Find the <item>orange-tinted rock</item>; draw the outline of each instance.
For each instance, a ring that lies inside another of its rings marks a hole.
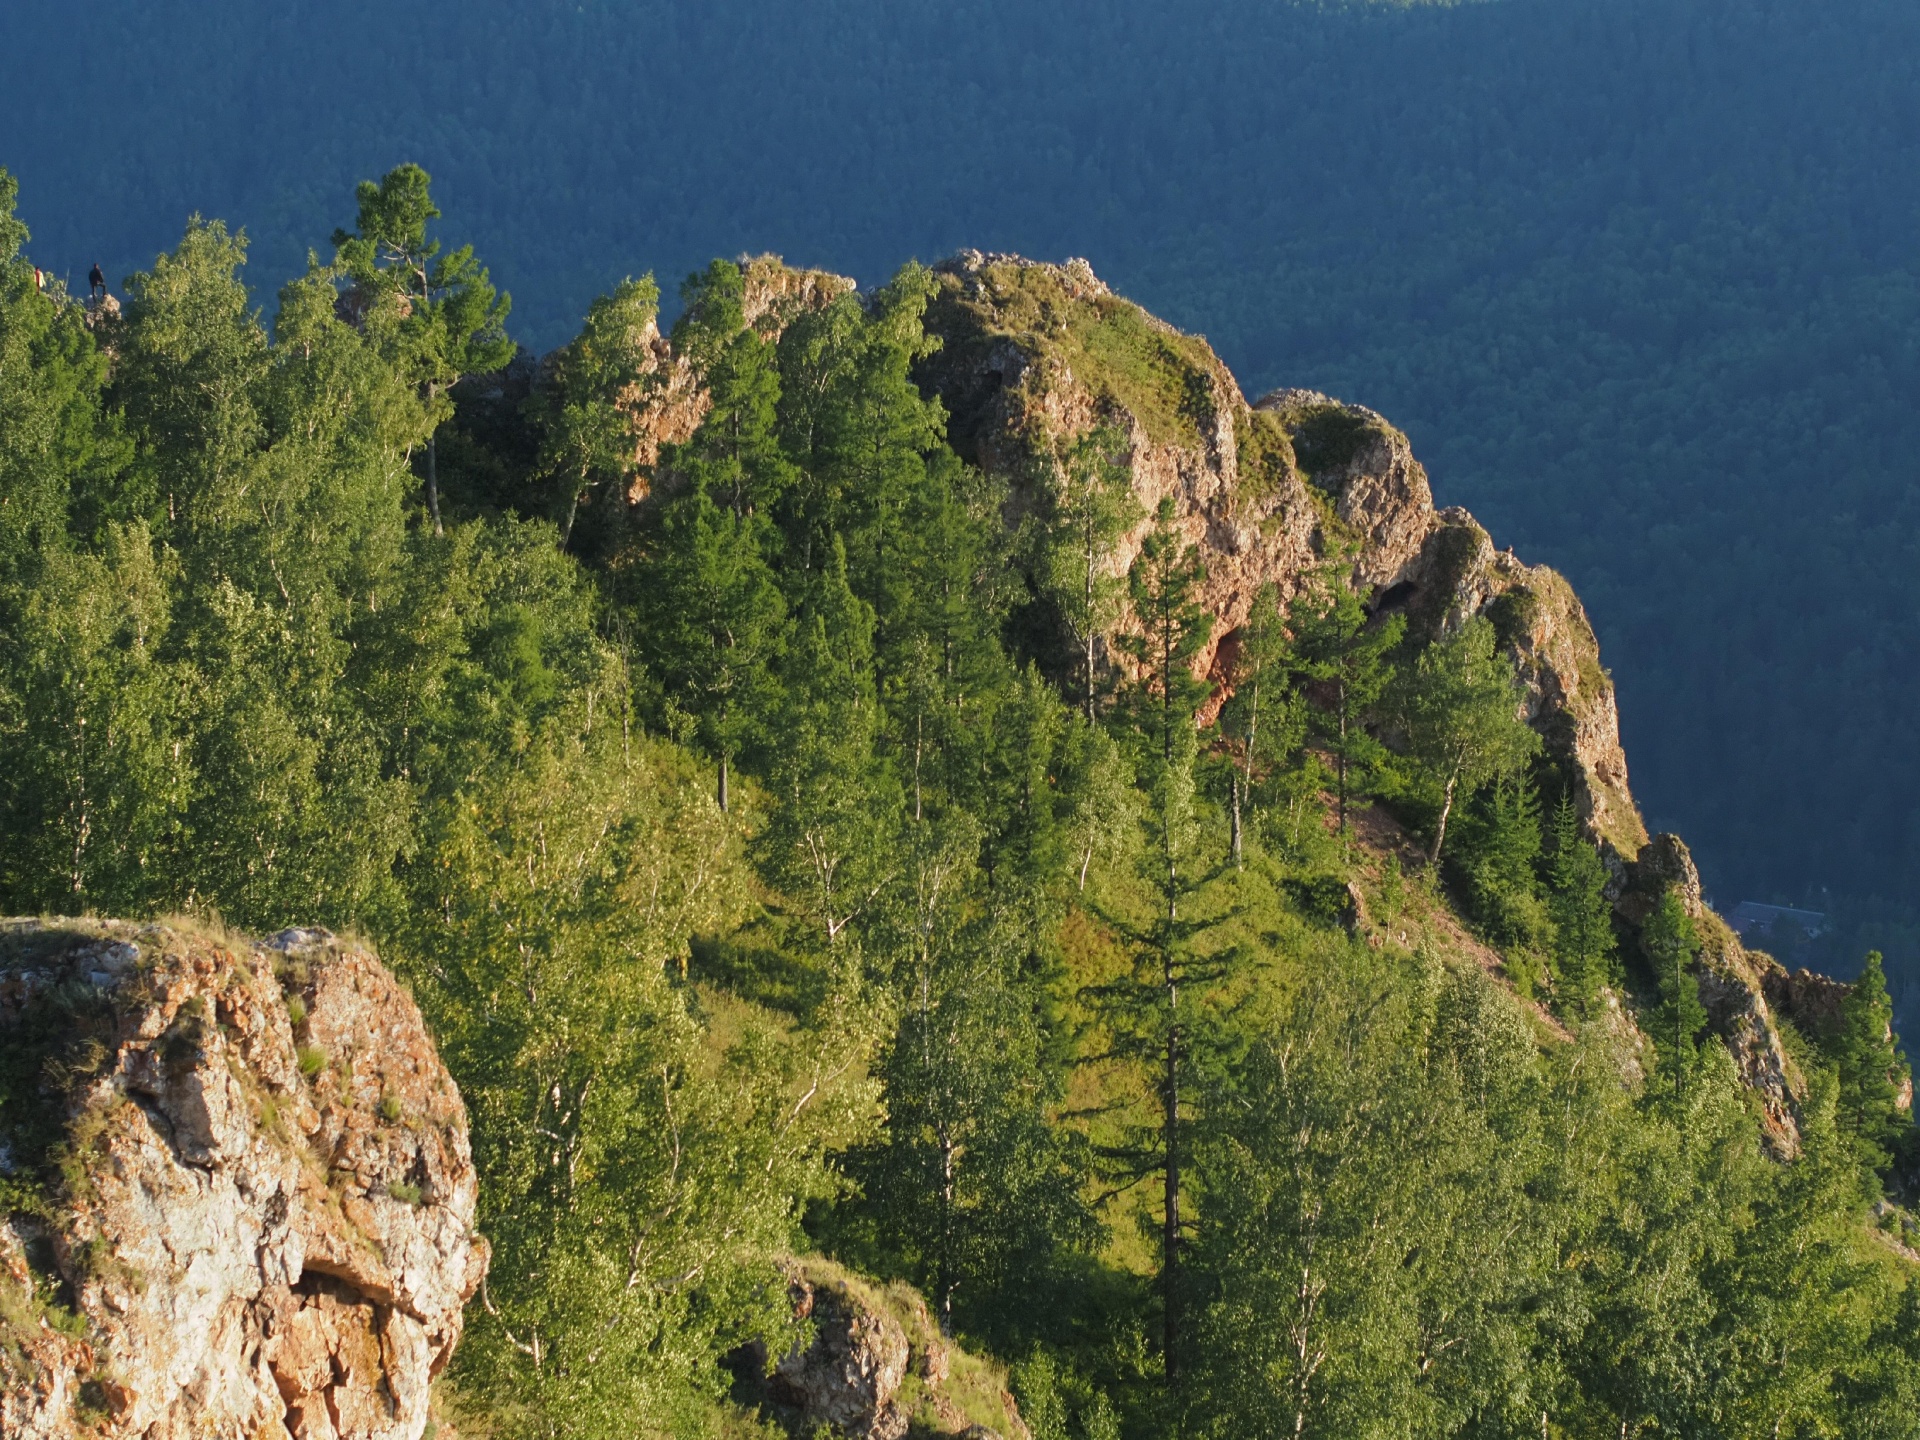
[[[52,1251],[86,1329],[63,1349],[32,1347],[25,1372],[0,1374],[0,1434],[52,1438],[72,1434],[81,1405],[105,1434],[169,1440],[210,1434],[350,1440],[419,1440],[428,1419],[428,1384],[459,1338],[462,1308],[483,1278],[488,1250],[473,1228],[476,1189],[464,1109],[409,996],[375,958],[320,931],[293,931],[253,945],[158,926],[50,921],[10,923],[0,934],[0,1040],[39,1006],[81,997],[84,1060],[46,1100],[61,1109],[86,1180],[56,1196]],[[19,1283],[17,1267],[0,1263],[0,1284]]]

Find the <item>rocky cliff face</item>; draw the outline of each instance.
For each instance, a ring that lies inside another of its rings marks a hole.
[[[1678,886],[1703,944],[1698,969],[1703,1000],[1758,1102],[1770,1141],[1781,1154],[1798,1148],[1795,1100],[1803,1084],[1785,1054],[1767,997],[1777,965],[1752,952],[1703,904],[1693,863],[1676,836],[1649,837],[1630,790],[1613,686],[1583,607],[1563,576],[1502,551],[1466,510],[1436,510],[1426,476],[1404,435],[1376,413],[1308,390],[1280,390],[1249,404],[1204,339],[1180,334],[1109,290],[1082,260],[1056,266],[968,251],[936,268],[941,287],[927,318],[943,345],[921,368],[922,384],[942,396],[950,412],[949,438],[964,457],[1008,480],[1016,512],[1036,503],[1065,441],[1105,424],[1124,434],[1135,494],[1147,516],[1168,496],[1208,569],[1203,602],[1216,619],[1213,646],[1202,661],[1223,697],[1240,628],[1264,584],[1289,599],[1329,558],[1344,557],[1375,612],[1401,610],[1415,628],[1438,635],[1485,614],[1528,688],[1529,719],[1572,780],[1582,819],[1615,870],[1619,913],[1631,936],[1664,885]],[[1130,565],[1148,528],[1144,520],[1112,556],[1116,574]]]
[[[763,1347],[753,1344],[735,1357],[738,1398],[753,1404],[791,1433],[814,1434],[825,1428],[850,1440],[901,1440],[910,1435],[977,1440],[1032,1440],[1001,1371],[942,1335],[921,1295],[903,1284],[880,1285],[818,1256],[788,1260],[783,1266],[794,1316],[808,1327],[809,1337],[772,1362]]]
[[[165,926],[19,920],[0,927],[0,1196],[11,1213],[0,1230],[0,1435],[44,1440],[84,1433],[166,1440],[215,1435],[323,1440],[419,1440],[428,1423],[428,1386],[459,1340],[462,1308],[484,1277],[488,1249],[473,1229],[476,1189],[463,1106],[410,998],[375,958],[320,931],[290,931],[258,943]]]
[[[675,352],[671,343],[650,320],[643,339],[653,361],[619,399],[632,436],[631,466],[634,477],[628,488],[627,503],[640,504],[651,493],[663,449],[690,440],[712,404],[688,358]],[[772,255],[742,261],[744,289],[742,306],[746,322],[766,338],[777,338],[791,320],[804,311],[822,308],[855,289],[855,281],[826,272],[791,268]]]
[[[1250,405],[1204,339],[1181,334],[1110,291],[1082,260],[1056,266],[968,251],[936,268],[941,288],[928,313],[928,326],[943,342],[920,375],[950,410],[949,438],[964,457],[1009,480],[1016,510],[1034,504],[1064,441],[1106,424],[1125,436],[1134,489],[1146,516],[1170,495],[1185,533],[1207,562],[1203,602],[1216,619],[1213,642],[1202,662],[1222,687],[1255,597],[1269,583],[1290,599],[1330,557],[1347,556],[1375,608],[1406,610],[1412,623],[1438,631],[1488,613],[1531,690],[1532,720],[1575,778],[1581,812],[1593,834],[1630,859],[1648,839],[1628,786],[1613,689],[1584,610],[1563,577],[1502,552],[1464,509],[1436,510],[1427,478],[1405,436],[1375,412],[1306,390],[1280,390]],[[1145,519],[1112,556],[1117,574],[1129,567],[1149,526]]]

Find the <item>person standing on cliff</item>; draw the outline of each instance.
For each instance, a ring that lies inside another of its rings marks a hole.
[[[97,261],[93,265],[89,274],[90,300],[96,296],[105,296],[107,292],[107,287],[104,275]]]

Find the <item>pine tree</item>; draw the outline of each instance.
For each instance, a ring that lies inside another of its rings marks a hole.
[[[1335,757],[1339,827],[1343,836],[1347,833],[1350,790],[1355,770],[1385,753],[1366,727],[1367,714],[1381,696],[1392,674],[1386,659],[1404,634],[1405,618],[1397,614],[1380,623],[1371,623],[1358,595],[1348,585],[1335,581],[1323,592],[1309,589],[1296,598],[1288,613],[1292,633],[1291,664],[1297,680],[1325,688],[1330,702],[1308,711],[1309,734]]]
[[[929,506],[929,491],[940,489],[947,476],[929,477],[929,458],[944,439],[945,411],[938,400],[923,398],[910,373],[914,363],[937,347],[921,323],[935,284],[929,271],[910,264],[873,296],[862,327],[822,411],[826,490],[835,497],[854,592],[873,608],[876,619],[876,649],[884,675],[911,625],[915,583],[913,518]]]
[[[502,369],[516,350],[504,327],[512,299],[496,289],[469,244],[443,254],[441,241],[428,239],[428,227],[442,214],[430,197],[430,176],[418,165],[403,164],[377,181],[362,181],[357,188],[357,229],[333,232],[337,264],[356,286],[353,299],[370,333],[380,336],[386,351],[418,386],[427,414],[425,495],[435,535],[443,533],[438,485],[436,431],[452,411],[448,393],[462,376]]]
[[[675,349],[693,360],[711,404],[693,438],[664,457],[664,467],[739,515],[753,513],[771,519],[797,477],[779,441],[778,412],[782,389],[775,346],[745,322],[744,279],[740,266],[718,259],[683,283],[681,294],[686,307],[673,332]]]
[[[1840,1088],[1838,1103],[1842,1126],[1856,1137],[1870,1164],[1882,1168],[1904,1151],[1912,1126],[1911,1112],[1897,1103],[1902,1090],[1911,1080],[1910,1070],[1896,1043],[1892,1027],[1893,1011],[1885,982],[1882,955],[1876,950],[1867,954],[1862,970],[1842,1001],[1840,1032],[1832,1046],[1838,1063]]]
[[[656,365],[649,345],[660,296],[651,276],[623,281],[612,293],[594,299],[580,334],[551,358],[543,382],[527,401],[527,409],[540,437],[539,468],[556,486],[562,510],[560,549],[570,546],[579,509],[598,485],[620,488],[631,472],[633,443],[623,406]]]
[[[1162,1188],[1160,1229],[1163,1372],[1169,1385],[1179,1382],[1182,1362],[1182,1193],[1186,1114],[1182,1075],[1194,1039],[1186,1016],[1195,1010],[1196,994],[1225,976],[1226,957],[1203,953],[1195,942],[1212,923],[1193,912],[1208,876],[1197,855],[1198,819],[1195,808],[1196,712],[1208,689],[1191,668],[1207,639],[1212,621],[1195,599],[1204,574],[1197,552],[1177,529],[1175,506],[1170,498],[1163,500],[1129,575],[1129,593],[1137,631],[1122,638],[1120,645],[1140,669],[1125,710],[1138,747],[1149,842],[1142,854],[1143,875],[1156,895],[1157,914],[1146,927],[1124,927],[1136,954],[1134,975],[1096,992],[1095,1000],[1114,1017],[1118,1050],[1156,1068],[1160,1115],[1152,1127],[1153,1145],[1120,1157],[1135,1179],[1157,1173]]]
[[[1436,866],[1441,858],[1449,820],[1456,798],[1499,776],[1516,773],[1539,748],[1539,738],[1519,717],[1525,694],[1507,658],[1496,653],[1494,628],[1484,617],[1474,617],[1455,636],[1432,643],[1420,655],[1412,671],[1402,678],[1397,708],[1414,756],[1423,764],[1442,798],[1428,860]]]
[[[1548,868],[1548,909],[1554,925],[1554,950],[1559,991],[1574,1014],[1591,1014],[1609,977],[1615,944],[1606,892],[1607,873],[1597,851],[1582,835],[1571,797],[1563,794],[1553,813]]]
[[[897,778],[878,750],[881,716],[873,662],[873,613],[850,589],[844,553],[836,540],[825,567],[813,572],[797,612],[781,672],[783,695],[770,724],[781,739],[767,770],[774,810],[756,844],[767,878],[792,898],[825,950],[839,947],[849,928],[871,912],[895,874],[902,799]]]
[[[764,556],[766,521],[760,513],[740,513],[715,504],[704,484],[698,483],[665,506],[639,585],[643,656],[670,694],[696,717],[700,740],[718,766],[717,800],[723,812],[729,805],[729,770],[765,720],[777,692],[777,665],[786,634],[785,602]]]
[[[1669,886],[1643,925],[1641,943],[1658,984],[1660,1003],[1647,1022],[1664,1070],[1676,1092],[1684,1095],[1698,1060],[1697,1042],[1709,1019],[1699,997],[1698,981],[1691,970],[1698,949],[1692,920],[1687,916],[1677,891]]]

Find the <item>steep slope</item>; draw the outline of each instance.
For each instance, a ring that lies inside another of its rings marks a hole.
[[[0,1229],[0,1434],[40,1440],[88,1432],[163,1440],[203,1435],[293,1436],[298,1440],[419,1440],[429,1423],[429,1386],[460,1338],[463,1308],[486,1274],[488,1246],[473,1230],[477,1186],[463,1105],[409,997],[374,957],[321,931],[289,931],[257,943],[182,927],[83,921],[11,921],[0,931],[0,1209],[15,1213]]]
[[[1206,562],[1204,602],[1217,621],[1201,665],[1224,695],[1239,635],[1258,592],[1269,583],[1289,598],[1331,559],[1347,562],[1375,612],[1403,611],[1411,626],[1435,635],[1486,614],[1529,691],[1529,720],[1572,784],[1581,819],[1613,868],[1617,913],[1634,933],[1664,887],[1677,885],[1702,937],[1700,976],[1709,1013],[1760,1103],[1768,1135],[1782,1153],[1797,1148],[1795,1097],[1801,1085],[1784,1051],[1765,993],[1774,962],[1752,952],[1705,906],[1693,862],[1677,836],[1649,837],[1631,793],[1613,686],[1583,607],[1564,577],[1500,549],[1465,509],[1435,509],[1426,476],[1404,435],[1377,413],[1309,391],[1279,390],[1250,405],[1205,340],[1180,333],[1109,290],[1082,259],[1054,265],[967,250],[936,268],[941,290],[929,309],[928,328],[944,342],[920,376],[950,409],[949,439],[964,457],[1009,481],[1015,511],[1030,508],[1065,442],[1103,424],[1123,433],[1134,491],[1146,515],[1171,495],[1183,530]],[[1124,573],[1148,529],[1145,519],[1116,548],[1111,563]]]
[[[1377,412],[1308,390],[1280,389],[1250,403],[1205,338],[1184,334],[1113,291],[1079,258],[1058,265],[967,249],[937,266],[925,327],[940,343],[915,376],[948,410],[947,440],[961,457],[1006,482],[1010,525],[1035,509],[1068,444],[1100,426],[1119,431],[1141,519],[1107,557],[1113,573],[1124,574],[1139,551],[1160,501],[1172,497],[1180,529],[1206,563],[1201,599],[1216,623],[1195,668],[1214,682],[1214,710],[1230,694],[1235,659],[1255,597],[1271,584],[1285,603],[1331,563],[1346,567],[1375,615],[1402,612],[1417,634],[1443,635],[1484,614],[1528,691],[1527,719],[1570,784],[1581,821],[1612,869],[1616,913],[1631,939],[1664,886],[1677,887],[1701,937],[1700,988],[1716,1027],[1757,1096],[1771,1142],[1785,1154],[1798,1147],[1795,1101],[1803,1083],[1786,1055],[1766,995],[1785,975],[1771,958],[1749,950],[1705,904],[1693,859],[1677,836],[1650,836],[1631,792],[1613,681],[1601,663],[1595,632],[1573,587],[1551,567],[1527,565],[1460,507],[1436,509],[1427,477],[1406,436]],[[662,446],[689,436],[709,406],[690,362],[655,334],[656,363],[627,401],[639,474],[628,501],[646,501]],[[793,315],[848,294],[855,282],[760,256],[743,263],[747,320],[774,338]]]
[[[1374,412],[1307,391],[1280,390],[1251,405],[1203,339],[1181,334],[1109,290],[1082,260],[1057,266],[968,251],[937,268],[942,285],[927,322],[944,343],[922,374],[950,409],[949,438],[964,457],[1013,482],[1016,506],[1029,504],[1060,443],[1104,423],[1125,433],[1135,491],[1148,515],[1165,495],[1175,498],[1182,528],[1207,562],[1204,602],[1218,621],[1204,664],[1220,681],[1257,592],[1269,582],[1291,597],[1325,561],[1346,555],[1379,610],[1400,609],[1429,631],[1456,627],[1474,614],[1490,614],[1534,694],[1532,721],[1576,778],[1581,813],[1595,837],[1630,859],[1648,839],[1628,785],[1612,682],[1599,664],[1597,641],[1576,596],[1561,576],[1503,553],[1464,509],[1435,510],[1427,479],[1405,436]],[[1145,520],[1117,548],[1112,561],[1124,573],[1148,528]]]

